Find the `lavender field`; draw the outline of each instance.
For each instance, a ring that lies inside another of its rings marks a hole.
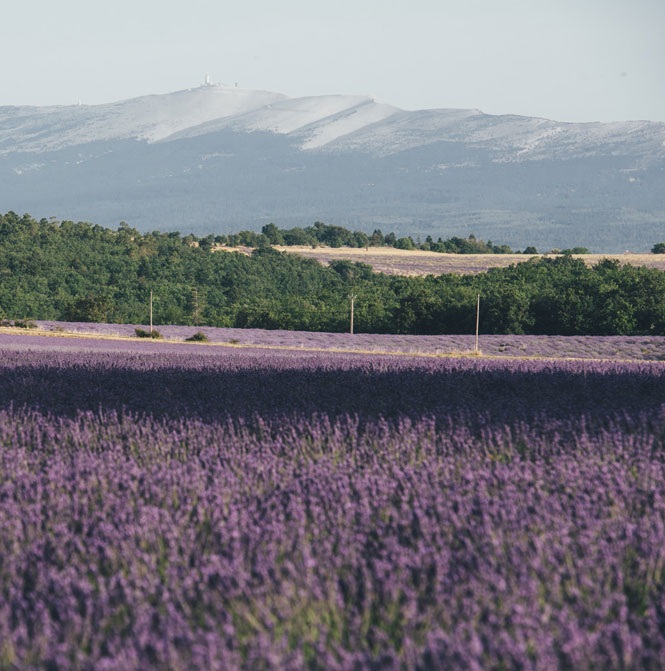
[[[305,348],[329,350],[350,350],[424,354],[446,354],[468,352],[474,348],[474,335],[428,335],[354,334],[275,330],[198,327],[169,325],[157,327],[167,341],[181,341],[199,331],[205,333],[211,343],[231,343],[269,347]],[[480,348],[486,356],[568,358],[665,361],[665,336],[537,336],[515,335],[480,335]],[[54,333],[67,332],[105,336],[133,337],[136,328],[146,329],[147,325],[105,324],[38,321],[40,330]]]
[[[657,363],[460,359],[227,348],[152,342],[103,341],[0,335],[0,669],[99,670],[218,670],[660,669],[665,666],[665,365]]]

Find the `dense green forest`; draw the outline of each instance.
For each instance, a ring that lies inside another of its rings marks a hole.
[[[122,223],[117,231],[83,222],[37,220],[10,212],[0,218],[0,318],[147,323],[149,293],[153,291],[155,323],[339,331],[348,329],[350,293],[355,295],[355,331],[429,334],[471,333],[475,327],[476,295],[481,294],[481,332],[486,333],[580,334],[665,334],[665,272],[606,260],[591,268],[569,255],[531,259],[511,267],[468,276],[448,275],[421,277],[388,276],[374,273],[368,265],[337,260],[325,268],[313,260],[278,252],[262,244],[249,255],[215,251],[203,240],[194,246],[192,236],[158,232],[143,234]]]

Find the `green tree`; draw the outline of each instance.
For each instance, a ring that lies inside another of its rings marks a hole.
[[[280,230],[273,222],[267,224],[262,227],[262,233],[268,240],[271,245],[280,245],[284,244],[284,239]]]
[[[82,322],[107,322],[112,314],[113,308],[112,302],[107,296],[101,295],[89,295],[73,299],[64,307],[63,316],[65,321]]]
[[[403,237],[396,240],[395,245],[396,248],[404,250],[414,250],[414,245],[413,241],[411,237]]]

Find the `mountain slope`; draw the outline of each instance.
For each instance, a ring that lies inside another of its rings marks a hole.
[[[164,95],[150,95],[115,103],[91,106],[86,105],[43,107],[0,107],[0,152],[43,152],[104,141],[134,139],[152,142],[163,139],[185,129],[216,119],[249,112],[287,98],[280,94],[218,86],[206,86]]]
[[[516,247],[534,244],[542,248],[582,245],[600,252],[644,251],[665,235],[665,124],[643,121],[579,124],[508,115],[495,117],[476,110],[453,109],[405,111],[366,96],[338,95],[292,98],[276,93],[212,85],[164,95],[152,95],[100,106],[0,107],[0,207],[41,215],[91,220],[111,226],[123,219],[142,229],[171,228],[199,233],[228,232],[243,227],[257,229],[272,219],[282,227],[311,224],[316,219],[369,231],[379,226],[401,235],[444,236],[473,233]]]

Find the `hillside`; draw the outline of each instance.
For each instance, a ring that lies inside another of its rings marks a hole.
[[[143,235],[125,224],[114,230],[83,222],[37,220],[10,212],[0,217],[0,320],[8,326],[29,319],[96,322],[146,323],[152,295],[155,323],[334,332],[349,330],[349,295],[355,296],[355,332],[413,334],[468,334],[474,331],[477,295],[481,296],[481,320],[483,333],[570,335],[665,335],[665,272],[653,268],[637,267],[606,259],[591,267],[569,255],[553,258],[533,258],[521,263],[476,274],[449,274],[412,277],[374,273],[369,265],[348,260],[330,260],[327,268],[316,260],[262,246],[248,254],[213,252],[212,246],[178,234],[155,231]]]
[[[114,227],[122,220],[141,230],[177,230],[199,234],[225,233],[244,228],[258,229],[271,220],[283,227],[307,224],[316,219],[368,232],[382,226],[404,236],[451,235],[472,232],[520,248],[529,243],[545,249],[577,244],[601,253],[647,252],[649,241],[665,238],[665,124],[645,121],[579,124],[508,115],[495,117],[474,109],[403,110],[368,96],[344,95],[293,98],[277,93],[214,85],[100,105],[0,108],[0,202],[5,210],[45,212],[60,219],[89,220]]]

